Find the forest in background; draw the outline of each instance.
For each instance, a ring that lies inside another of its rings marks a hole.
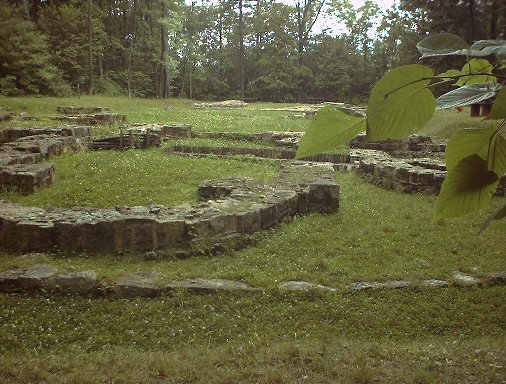
[[[506,39],[506,0],[443,0],[435,2],[420,0],[403,0],[387,11],[381,11],[374,2],[367,0],[362,7],[356,8],[347,0],[294,0],[290,3],[273,0],[83,0],[6,0],[0,4],[0,93],[9,96],[36,94],[62,96],[81,94],[126,95],[136,97],[184,97],[194,99],[219,100],[231,98],[281,102],[304,101],[358,101],[366,99],[373,85],[389,68],[419,61],[415,44],[428,34],[445,31],[459,35],[470,43],[478,39]],[[346,32],[315,29],[315,22],[324,15],[334,23],[346,26]],[[431,60],[431,66],[443,68],[443,58]],[[464,63],[452,62],[457,68]]]

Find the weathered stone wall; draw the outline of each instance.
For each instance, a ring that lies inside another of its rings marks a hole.
[[[200,155],[216,155],[220,156],[243,155],[248,155],[265,158],[290,160],[295,158],[296,151],[291,149],[275,148],[245,148],[223,147],[197,146],[193,146],[175,145],[167,149],[167,153],[191,154]],[[328,153],[312,156],[304,157],[303,161],[319,162],[342,163],[348,163],[350,160],[350,156],[345,154],[337,154]]]
[[[393,158],[384,152],[375,150],[354,150],[351,155],[353,159],[357,160],[357,167],[355,168],[359,174],[376,184],[385,188],[410,193],[422,193],[432,195],[438,195],[442,184],[447,175],[445,163],[431,158],[405,159]],[[506,189],[506,177],[502,177],[500,181],[495,195],[503,195]]]
[[[72,128],[25,129],[0,129],[0,141],[4,142],[0,147],[0,189],[11,189],[28,194],[49,186],[53,183],[55,168],[54,164],[40,162],[51,157],[60,155],[66,151],[78,152],[87,148],[87,136],[90,131],[88,127]]]
[[[119,114],[110,112],[109,108],[103,107],[68,106],[57,107],[57,112],[63,114],[58,116],[53,116],[52,119],[78,125],[102,125],[126,122],[126,115]]]
[[[187,138],[192,137],[191,126],[186,124],[135,124],[131,125],[128,131],[135,134],[144,134],[150,132],[158,135],[162,137],[181,138]]]
[[[99,107],[93,106],[89,107],[83,106],[74,106],[70,105],[72,106],[58,106],[57,108],[57,112],[63,114],[71,115],[88,114],[99,114],[110,113],[110,109],[106,107]]]
[[[361,149],[379,150],[391,153],[406,152],[430,152],[437,153],[444,152],[446,148],[446,144],[440,142],[435,144],[430,137],[426,136],[412,135],[404,139],[383,141],[381,142],[366,142],[366,134],[360,134],[353,139],[349,144],[350,148]]]
[[[162,249],[172,249],[171,254],[184,256],[207,247],[216,247],[222,240],[227,241],[262,229],[266,229],[289,220],[295,215],[311,212],[333,213],[337,211],[339,204],[339,187],[331,164],[295,162],[283,165],[279,183],[273,186],[265,185],[243,178],[236,178],[214,182],[204,182],[199,189],[200,196],[205,199],[212,198],[195,206],[184,205],[173,208],[161,207],[131,207],[103,209],[66,209],[60,208],[46,209],[20,206],[6,201],[0,201],[0,246],[20,250],[34,250],[57,249],[101,252],[126,250],[139,251]]]

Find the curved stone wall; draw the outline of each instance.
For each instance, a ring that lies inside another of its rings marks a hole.
[[[339,188],[332,165],[327,163],[289,162],[282,164],[278,183],[273,186],[265,185],[246,178],[235,178],[212,182],[204,182],[199,189],[199,196],[208,200],[195,206],[183,205],[172,208],[162,206],[140,207],[49,209],[22,206],[5,201],[0,201],[0,246],[23,251],[55,249],[100,252],[131,250],[136,251],[161,250],[170,249],[169,256],[188,256],[197,250],[201,251],[219,247],[220,243],[239,244],[241,235],[246,235],[289,221],[294,215],[312,212],[335,213],[339,206]]]

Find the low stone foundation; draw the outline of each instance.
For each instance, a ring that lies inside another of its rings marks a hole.
[[[18,268],[0,272],[0,292],[7,293],[35,293],[42,292],[46,293],[75,294],[89,297],[98,296],[108,296],[112,298],[144,298],[170,295],[182,290],[190,294],[207,294],[229,292],[241,292],[248,294],[265,291],[265,287],[253,287],[236,280],[196,278],[172,281],[168,281],[162,273],[149,271],[131,273],[116,277],[112,283],[99,278],[97,273],[93,271],[59,271],[53,266],[46,264],[35,264],[27,267]],[[347,285],[327,286],[305,281],[281,281],[277,288],[282,292],[290,291],[307,292],[323,291],[329,294],[345,291],[399,290],[442,289],[450,287],[470,288],[486,287],[506,284],[506,272],[493,272],[478,277],[458,271],[453,271],[447,280],[435,279],[429,279],[416,281],[406,280],[356,281]]]
[[[53,156],[57,156],[67,151],[77,152],[87,149],[87,139],[84,135],[89,134],[89,128],[84,128],[38,129],[0,129],[0,138],[5,141],[0,148],[0,188],[8,190],[15,190],[25,194],[32,193],[49,186],[53,183],[55,168],[54,164],[40,162]],[[5,142],[14,138],[14,141]]]
[[[74,106],[57,106],[57,112],[63,114],[71,115],[90,114],[103,114],[112,112],[108,107],[99,107],[93,106],[89,107],[85,106]]]
[[[235,156],[239,155],[246,156],[252,156],[264,158],[290,160],[295,158],[296,151],[291,149],[275,148],[245,148],[223,147],[197,146],[192,146],[176,145],[166,149],[167,153],[171,154],[175,153],[180,154],[205,155],[230,156]],[[342,163],[350,163],[350,155],[326,153],[303,158],[304,161],[319,162]]]
[[[50,163],[41,163],[39,164],[22,164],[8,165],[0,167],[0,185],[7,189],[15,189],[21,193],[26,194],[34,193],[40,189],[50,186],[54,182],[55,165]]]
[[[440,153],[444,152],[446,148],[446,144],[440,142],[435,144],[430,137],[426,136],[412,135],[404,139],[383,141],[379,142],[366,142],[366,134],[360,134],[353,139],[349,144],[350,148],[359,149],[364,149],[377,150],[392,153],[419,152],[434,153]]]
[[[126,115],[119,114],[110,112],[109,108],[103,107],[68,106],[57,107],[57,112],[64,115],[53,116],[52,119],[78,125],[105,125],[109,124],[122,123],[126,122]]]
[[[162,137],[173,138],[188,138],[192,136],[191,127],[190,125],[182,124],[135,124],[131,125],[128,131],[134,134],[145,134],[148,132],[158,135]]]
[[[410,193],[422,193],[432,195],[438,195],[442,184],[447,175],[445,163],[430,158],[412,159],[402,159],[394,158],[382,151],[370,150],[356,150],[352,152],[352,158],[358,159],[358,165],[356,169],[359,174],[376,184],[385,188]],[[496,195],[503,195],[506,188],[506,177],[502,177],[497,188]]]
[[[208,200],[195,206],[183,205],[172,208],[162,206],[74,209],[25,207],[5,201],[0,201],[0,247],[25,251],[54,249],[98,252],[167,250],[166,256],[186,256],[200,252],[217,252],[227,246],[233,247],[242,241],[241,237],[289,221],[294,215],[312,212],[335,213],[339,206],[339,190],[332,164],[293,162],[282,165],[279,183],[273,186],[265,185],[246,178],[238,178],[204,182],[199,188],[199,196]]]

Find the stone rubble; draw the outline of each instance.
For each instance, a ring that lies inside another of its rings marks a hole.
[[[0,189],[15,190],[25,194],[33,193],[42,188],[49,187],[54,182],[55,165],[51,163],[43,163],[41,162],[54,156],[58,156],[65,152],[79,152],[87,149],[88,137],[90,133],[90,127],[65,127],[61,128],[21,129],[4,128],[0,130]]]
[[[145,271],[126,274],[117,278],[111,283],[107,283],[98,277],[96,272],[92,271],[67,272],[59,273],[57,269],[47,264],[37,264],[27,267],[12,269],[0,273],[0,293],[18,293],[22,292],[31,293],[38,292],[68,294],[74,294],[86,296],[104,296],[132,298],[139,297],[149,298],[164,295],[173,295],[180,291],[195,294],[204,294],[224,292],[237,292],[252,293],[266,291],[260,287],[253,287],[239,281],[222,279],[196,278],[173,281],[167,281],[162,273]],[[334,287],[326,286],[304,281],[288,281],[280,283],[278,287],[279,291],[288,291],[305,292],[318,291],[332,293],[344,290],[356,292],[375,290],[444,288],[449,286],[466,287],[501,285],[506,285],[506,272],[496,272],[479,279],[466,273],[464,279],[457,279],[451,284],[445,280],[433,279],[418,281],[395,280],[377,281],[361,281],[352,283],[346,286]]]
[[[224,101],[216,102],[198,103],[194,103],[194,107],[200,109],[223,109],[242,108],[247,106],[248,104],[243,101],[239,100],[226,100]]]
[[[100,125],[120,123],[126,122],[126,115],[119,114],[110,112],[109,108],[101,107],[70,106],[69,106],[61,106],[57,108],[57,112],[63,115],[53,116],[52,119],[80,125]]]

